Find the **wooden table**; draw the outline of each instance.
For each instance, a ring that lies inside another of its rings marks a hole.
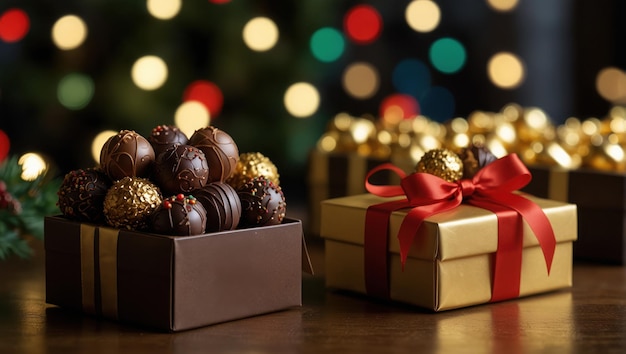
[[[0,262],[0,353],[152,353],[204,353],[208,352],[251,353],[389,353],[397,352],[426,353],[568,353],[626,353],[626,267],[592,264],[574,264],[574,288],[566,290],[510,301],[439,313],[431,313],[412,308],[373,301],[359,296],[326,290],[324,286],[323,245],[315,239],[308,242],[317,272],[315,276],[305,275],[303,281],[303,307],[174,334],[150,332],[144,329],[83,316],[45,304],[43,250],[37,245],[36,256],[29,261],[14,259]]]

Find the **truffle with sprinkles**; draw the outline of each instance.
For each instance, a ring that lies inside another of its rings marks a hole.
[[[178,194],[164,199],[162,203],[157,209],[152,216],[151,225],[154,232],[161,234],[180,236],[198,235],[205,232],[207,218],[205,209],[201,203],[197,202],[196,198],[191,195]]]

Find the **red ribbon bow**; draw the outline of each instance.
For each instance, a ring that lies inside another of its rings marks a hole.
[[[413,173],[408,176],[399,168],[389,163],[383,164],[373,169],[367,174],[365,185],[369,192],[378,196],[391,197],[405,195],[406,199],[396,200],[370,206],[367,211],[365,233],[365,261],[366,287],[368,294],[385,298],[389,298],[389,289],[387,265],[387,239],[389,216],[392,211],[407,208],[411,208],[403,220],[398,234],[401,262],[404,267],[410,247],[419,228],[425,219],[432,215],[452,209],[464,202],[494,212],[498,218],[498,246],[495,259],[492,302],[519,296],[523,233],[523,224],[520,217],[528,223],[537,238],[545,259],[548,274],[550,270],[556,245],[556,241],[550,222],[540,207],[520,194],[513,193],[526,185],[531,179],[531,174],[516,154],[510,154],[485,166],[471,179],[464,179],[454,183],[426,173]],[[369,179],[374,173],[390,169],[402,178],[400,186],[382,186],[370,184]]]

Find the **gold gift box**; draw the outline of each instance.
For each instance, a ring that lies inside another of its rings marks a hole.
[[[454,209],[427,218],[418,231],[410,251],[403,271],[401,265],[397,235],[402,221],[407,213],[407,208],[390,214],[389,239],[389,279],[390,299],[438,311],[465,307],[489,302],[492,294],[492,276],[493,256],[497,249],[497,216],[488,210],[464,204]],[[366,211],[369,206],[391,200],[369,194],[323,200],[321,208],[321,237],[325,239],[326,286],[365,294],[364,253],[363,241]],[[548,274],[542,251],[534,234],[525,221],[523,232],[522,270],[519,297],[570,287],[572,283],[572,246],[577,237],[577,214],[576,205],[528,196],[528,198],[540,206],[551,223],[557,243],[551,270]]]

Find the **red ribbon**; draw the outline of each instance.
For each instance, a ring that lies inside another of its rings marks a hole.
[[[523,232],[523,219],[529,224],[541,247],[549,275],[556,245],[556,241],[550,222],[540,207],[520,194],[513,193],[526,185],[531,179],[531,174],[516,154],[510,154],[485,166],[471,179],[466,179],[453,183],[427,173],[414,173],[407,176],[401,169],[389,163],[383,164],[371,170],[366,177],[365,187],[370,193],[383,197],[405,196],[406,198],[373,205],[367,209],[365,231],[365,277],[367,294],[384,298],[389,298],[389,286],[387,260],[389,216],[393,211],[406,208],[411,208],[403,220],[398,234],[401,262],[404,267],[411,244],[424,220],[430,216],[452,209],[463,203],[469,204],[492,211],[496,214],[498,221],[498,246],[495,257],[492,302],[519,296],[521,269]],[[368,179],[375,173],[384,170],[393,171],[402,178],[400,186],[388,185],[383,186],[370,184]]]

